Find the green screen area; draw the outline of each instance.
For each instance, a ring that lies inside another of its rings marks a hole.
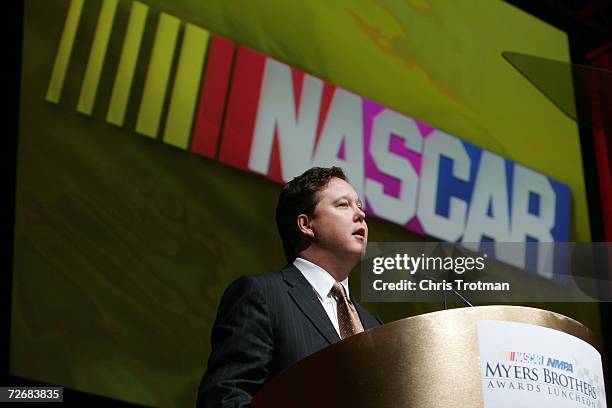
[[[123,127],[105,121],[116,68],[113,64],[120,52],[132,1],[119,1],[114,29],[110,31],[109,46],[91,116],[76,111],[103,0],[85,1],[59,104],[47,102],[46,95],[70,0],[25,1],[20,121],[11,338],[11,374],[148,405],[193,406],[197,387],[210,352],[209,335],[222,291],[237,276],[277,270],[284,264],[282,248],[274,226],[274,209],[280,185],[135,133],[140,98],[130,98]],[[590,241],[590,235],[577,127],[500,57],[505,50],[567,61],[569,53],[566,34],[500,1],[481,0],[471,3],[434,1],[308,2],[264,1],[260,2],[192,1],[145,1],[150,7],[132,87],[141,95],[157,22],[162,11],[226,37],[443,130],[567,184],[572,192],[571,240]],[[365,305],[387,322],[441,308],[439,304],[380,304]],[[600,334],[597,304],[531,304],[563,313],[582,322]],[[383,221],[370,219],[370,241],[407,241],[424,239]],[[358,268],[352,278],[353,293],[360,293]]]

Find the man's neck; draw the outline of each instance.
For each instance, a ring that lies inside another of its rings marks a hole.
[[[357,263],[356,261],[350,259],[340,260],[330,254],[308,249],[302,251],[298,256],[322,268],[334,278],[337,282],[341,282],[348,277],[352,269]]]

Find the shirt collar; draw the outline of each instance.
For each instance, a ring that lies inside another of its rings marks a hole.
[[[299,257],[294,260],[293,264],[302,274],[314,289],[320,299],[326,298],[329,294],[333,286],[336,281],[329,273],[319,266],[309,261]],[[350,297],[348,281],[348,277],[341,282],[349,299]]]

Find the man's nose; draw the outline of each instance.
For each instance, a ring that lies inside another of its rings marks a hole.
[[[365,219],[366,215],[364,211],[359,207],[355,207],[356,209],[354,217],[355,222],[356,221],[362,221]]]

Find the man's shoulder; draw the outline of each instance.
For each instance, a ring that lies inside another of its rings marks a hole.
[[[228,290],[234,289],[249,290],[256,290],[264,292],[276,289],[281,285],[291,284],[291,281],[297,277],[296,271],[299,275],[299,271],[292,265],[287,265],[279,270],[271,272],[249,275],[243,275],[237,278],[229,285]]]
[[[253,307],[253,305],[264,305],[271,310],[284,310],[286,307],[285,300],[291,289],[295,285],[294,280],[298,280],[295,275],[301,273],[291,265],[289,268],[285,267],[278,271],[251,275],[244,275],[237,278],[231,282],[225,290],[221,298],[220,305],[220,310],[235,310],[245,307]]]

